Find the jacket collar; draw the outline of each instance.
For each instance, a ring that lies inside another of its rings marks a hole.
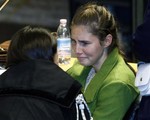
[[[108,75],[112,70],[117,63],[119,59],[122,59],[118,52],[118,49],[117,48],[113,50],[109,55],[105,61],[100,69],[94,77],[90,83],[90,84],[87,88],[84,94],[85,94],[85,99],[86,97],[87,102],[93,101],[95,95],[99,88],[101,88],[101,85],[102,87],[104,81]]]

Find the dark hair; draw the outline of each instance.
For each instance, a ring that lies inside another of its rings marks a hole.
[[[11,40],[10,45],[8,49],[6,65],[6,69],[7,68],[12,65],[19,63],[23,61],[34,59],[45,59],[54,61],[53,60],[54,55],[56,52],[56,43],[52,38],[50,31],[44,28],[38,27],[36,27],[26,26],[14,34]]]
[[[73,18],[71,23],[71,27],[77,25],[84,25],[88,27],[88,31],[94,35],[95,35],[99,38],[100,42],[100,45],[105,38],[108,34],[111,34],[113,38],[112,43],[109,47],[108,50],[108,54],[116,47],[117,47],[121,50],[120,46],[118,45],[120,44],[118,38],[117,32],[118,30],[118,26],[113,15],[111,14],[109,10],[105,9],[107,8],[101,5],[100,6],[98,2],[90,2],[86,4],[81,6],[76,12]],[[123,51],[118,51],[121,52]]]

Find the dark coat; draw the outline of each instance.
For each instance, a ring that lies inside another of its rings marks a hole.
[[[71,107],[73,103],[75,98],[80,92],[81,86],[78,82],[71,78],[68,74],[61,70],[58,66],[51,62],[50,61],[38,60],[34,61],[33,59],[33,61],[23,62],[17,65],[15,65],[11,67],[5,72],[0,76],[0,120],[75,120],[76,116],[74,107],[72,107]]]
[[[139,61],[150,62],[150,0],[148,2],[146,11],[144,20],[142,24],[138,26],[133,36],[133,42],[132,40],[133,45],[133,49],[136,59],[141,60]]]
[[[135,119],[133,120],[150,120],[150,96],[143,96],[141,100],[139,106],[139,110],[138,108],[135,115]]]

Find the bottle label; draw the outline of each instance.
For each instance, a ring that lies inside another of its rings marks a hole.
[[[67,64],[65,65],[70,64],[71,54],[71,42],[70,38],[58,38],[57,41],[57,47],[58,61],[59,64]]]

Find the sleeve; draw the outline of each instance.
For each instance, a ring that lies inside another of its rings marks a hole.
[[[130,86],[126,85],[128,84],[120,83],[113,83],[106,86],[99,92],[98,97],[96,108],[93,113],[93,119],[96,120],[122,120],[125,114],[129,107],[136,97],[137,95],[136,91]]]

